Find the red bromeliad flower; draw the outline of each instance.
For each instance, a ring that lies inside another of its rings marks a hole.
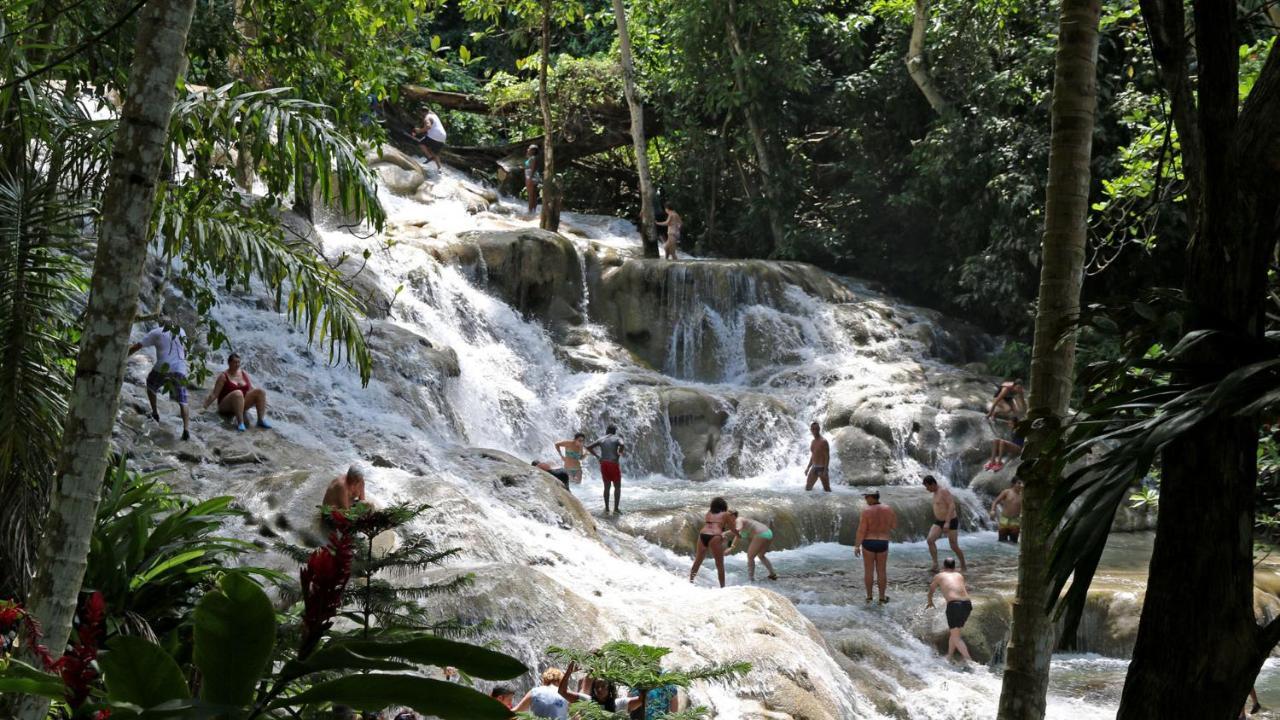
[[[79,708],[89,697],[91,686],[99,675],[93,665],[98,653],[98,646],[103,630],[106,606],[105,598],[101,592],[95,591],[86,599],[79,613],[80,623],[76,639],[61,658],[54,662],[48,669],[61,677],[66,687],[66,700],[73,710]]]
[[[10,601],[0,601],[0,635],[4,635],[16,629],[25,616],[25,612],[20,604]]]
[[[349,580],[353,553],[353,540],[348,531],[349,523],[339,510],[330,515],[336,529],[329,535],[329,544],[313,552],[300,571],[300,578],[304,603],[302,644],[299,650],[299,658],[307,657],[329,628],[341,605],[346,585]]]

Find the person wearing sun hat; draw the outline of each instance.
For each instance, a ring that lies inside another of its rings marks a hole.
[[[863,492],[866,505],[860,516],[855,541],[855,556],[863,558],[866,595],[866,603],[873,601],[873,586],[878,585],[880,603],[887,603],[889,599],[886,594],[887,586],[886,573],[890,534],[896,527],[897,520],[894,511],[887,505],[880,502],[880,493],[878,489],[870,488]]]

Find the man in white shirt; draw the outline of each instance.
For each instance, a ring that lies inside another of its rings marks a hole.
[[[153,419],[159,422],[160,418],[157,408],[157,395],[163,388],[179,405],[183,426],[182,440],[190,440],[187,381],[188,368],[186,359],[185,332],[178,327],[176,334],[163,325],[146,333],[140,341],[130,346],[129,351],[130,356],[145,347],[155,347],[156,361],[146,379],[147,393]]]
[[[437,171],[441,170],[440,160],[437,154],[443,147],[447,138],[447,134],[440,119],[434,111],[428,107],[425,116],[421,125],[413,129],[414,138],[426,155],[437,164]]]

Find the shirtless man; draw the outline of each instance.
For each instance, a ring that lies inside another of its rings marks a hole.
[[[810,427],[813,438],[810,445],[811,458],[805,471],[806,477],[806,491],[812,490],[816,482],[821,479],[824,491],[831,492],[828,469],[830,458],[830,449],[829,442],[822,436],[819,423],[815,421]]]
[[[1020,519],[1023,501],[1022,496],[1023,484],[1020,478],[1015,477],[1012,481],[1011,486],[999,494],[992,503],[990,510],[990,514],[993,520],[998,520],[998,541],[1005,542],[1018,543],[1020,532]],[[1000,512],[996,514],[999,506]]]
[[[357,502],[368,503],[365,488],[365,475],[363,469],[358,465],[352,465],[345,474],[334,479],[327,487],[322,503],[324,507],[344,510],[349,509]]]
[[[961,632],[973,608],[962,573],[956,570],[956,561],[948,557],[944,562],[944,570],[936,574],[929,587],[927,608],[935,608],[933,598],[935,590],[940,590],[946,605],[946,615],[949,631],[946,659],[950,660],[954,652],[958,651],[966,663],[972,662],[966,645],[961,636]]]
[[[926,489],[934,495],[932,503],[935,519],[927,537],[927,542],[932,561],[931,572],[938,573],[938,563],[936,542],[945,530],[952,550],[959,560],[961,571],[966,570],[965,557],[958,544],[958,530],[959,526],[958,511],[954,497],[950,490],[939,485],[937,480],[931,475],[924,478],[923,483]]]
[[[874,579],[878,574],[879,601],[883,604],[890,601],[886,594],[887,584],[886,572],[890,533],[896,526],[896,515],[890,507],[880,502],[880,494],[876,489],[863,494],[866,504],[861,514],[855,540],[855,557],[862,557],[864,564],[864,575],[867,603],[872,602],[872,591]]]
[[[616,514],[621,514],[620,506],[621,478],[620,459],[626,452],[626,446],[617,435],[616,425],[607,425],[606,435],[598,439],[593,443],[586,446],[586,450],[599,460],[601,476],[604,486],[603,496],[604,502],[604,510],[607,515],[610,511],[610,486],[613,486],[613,509]]]
[[[666,209],[667,216],[665,221],[654,224],[667,227],[667,239],[663,246],[664,248],[665,259],[672,260],[677,260],[677,255],[676,248],[682,233],[682,218],[675,210],[668,208]]]

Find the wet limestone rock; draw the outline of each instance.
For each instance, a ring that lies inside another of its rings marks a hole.
[[[728,413],[720,401],[708,394],[686,387],[661,388],[660,393],[670,426],[673,439],[679,444],[683,458],[682,467],[684,475],[691,480],[706,480],[708,473],[708,458],[714,457]]]
[[[973,595],[971,599],[973,610],[961,633],[972,659],[979,664],[990,664],[994,658],[1002,657],[1011,621],[1011,610],[1006,600],[1000,596],[986,597]],[[946,653],[949,632],[945,615],[945,601],[935,596],[937,611],[927,615],[928,629],[928,640],[941,655]]]
[[[412,196],[425,181],[426,177],[425,171],[416,161],[390,145],[382,145],[378,152],[366,155],[367,162],[390,192],[404,196]]]
[[[892,483],[897,474],[897,466],[890,445],[881,439],[868,433],[860,428],[852,426],[836,428],[828,437],[839,462],[840,470],[833,478],[850,485],[861,486],[876,486]]]
[[[470,273],[475,282],[484,285],[527,317],[537,318],[558,331],[582,323],[583,293],[583,274],[577,250],[569,240],[555,233],[532,228],[504,231],[473,231],[460,234],[454,242],[431,250],[439,261],[461,266]]]

